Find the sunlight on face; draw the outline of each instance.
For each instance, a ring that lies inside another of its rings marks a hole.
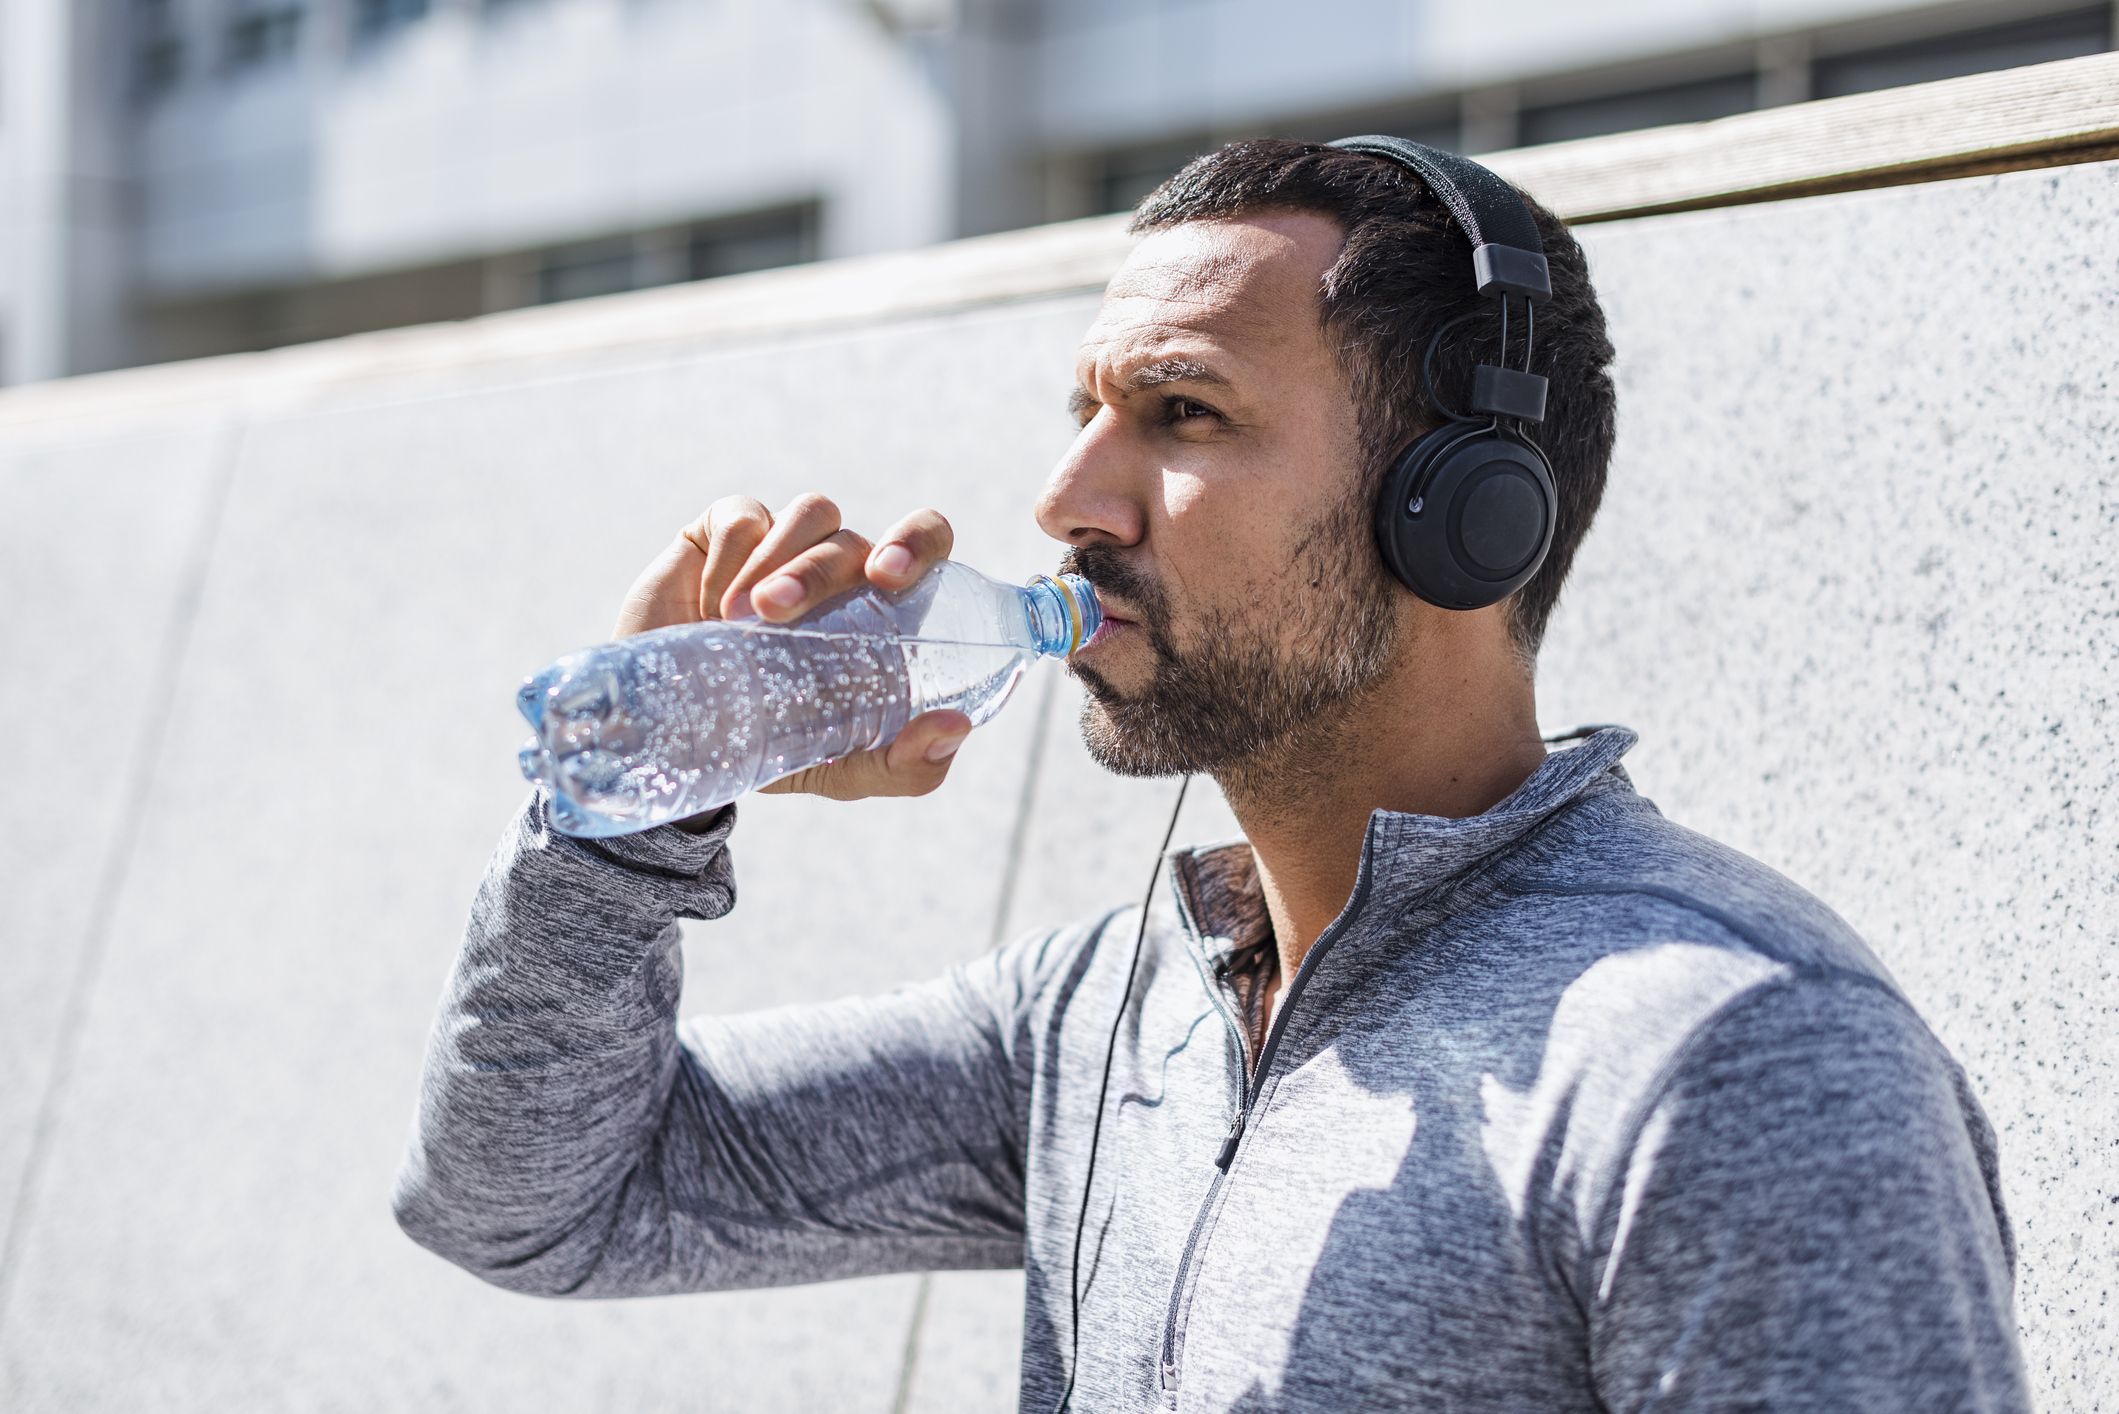
[[[1068,662],[1087,690],[1081,725],[1090,753],[1109,770],[1139,777],[1236,768],[1328,723],[1335,708],[1376,681],[1392,662],[1399,598],[1374,549],[1361,469],[1355,405],[1320,327],[1319,282],[1338,252],[1340,228],[1321,215],[1275,213],[1231,221],[1189,223],[1148,235],[1114,278],[1080,352],[1071,404],[1081,431],[1037,503],[1040,526],[1069,545],[1060,567],[1094,582],[1111,615],[1133,622]]]

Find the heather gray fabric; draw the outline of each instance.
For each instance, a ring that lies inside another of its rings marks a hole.
[[[1254,1063],[1236,1020],[1270,927],[1242,841],[1172,852],[1118,1045],[1085,1239],[1077,1410],[2015,1410],[2029,1407],[2012,1312],[2013,1246],[2000,1200],[1993,1136],[1959,1069],[1841,917],[1769,868],[1664,819],[1617,763],[1636,735],[1612,725],[1549,757],[1509,799],[1467,820],[1375,811],[1352,898],[1289,987],[1266,1069],[1225,1175],[1216,1165]],[[1022,1409],[1052,1410],[1067,1378],[1069,1266],[1101,1065],[1137,922],[1137,903],[1023,937],[933,980],[878,995],[677,1023],[679,917],[718,918],[735,904],[731,807],[699,838],[668,828],[594,845],[555,835],[534,798],[509,828],[481,889],[430,1047],[416,1127],[394,1194],[399,1221],[416,1240],[498,1286],[547,1295],[607,1297],[792,1283],[919,1268],[1025,1267]]]

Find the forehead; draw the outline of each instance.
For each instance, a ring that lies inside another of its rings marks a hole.
[[[1337,254],[1343,234],[1335,222],[1319,214],[1263,213],[1237,220],[1188,222],[1148,234],[1137,243],[1108,286],[1097,317],[1083,341],[1077,361],[1083,369],[1102,361],[1116,368],[1185,350],[1220,353],[1224,361],[1263,362],[1323,351],[1319,319],[1319,284]]]

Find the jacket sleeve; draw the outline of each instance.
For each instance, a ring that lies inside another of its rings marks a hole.
[[[1021,1265],[1028,993],[1056,935],[1041,934],[891,993],[675,1023],[681,976],[678,918],[718,919],[736,897],[727,845],[737,808],[728,805],[699,836],[668,827],[603,842],[573,839],[551,829],[540,789],[516,816],[487,870],[429,1042],[413,1134],[398,1173],[392,1201],[400,1226],[419,1243],[501,1288],[550,1296],[611,1297],[790,1284],[894,1271]]]
[[[1992,1133],[1960,1070],[1902,998],[1869,978],[1815,973],[1769,983],[1729,1005],[1676,1060],[1646,1115],[1607,1205],[1600,1258],[1585,1283],[1595,1381],[1605,1407],[1614,1410],[1837,1409],[1872,1411],[2029,1410],[2013,1307],[2013,1244],[2000,1196]]]

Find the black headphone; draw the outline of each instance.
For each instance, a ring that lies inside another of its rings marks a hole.
[[[1502,366],[1477,366],[1467,413],[1454,411],[1434,385],[1433,361],[1443,335],[1470,314],[1443,323],[1430,336],[1421,367],[1428,398],[1444,421],[1399,454],[1383,480],[1373,516],[1377,546],[1396,578],[1423,599],[1445,609],[1468,610],[1490,606],[1523,586],[1543,563],[1553,536],[1558,502],[1548,459],[1522,428],[1543,420],[1548,380],[1530,372],[1536,304],[1550,297],[1549,276],[1540,235],[1525,203],[1502,178],[1468,158],[1395,137],[1371,135],[1339,139],[1328,146],[1383,158],[1410,170],[1427,185],[1470,239],[1475,288],[1500,304]],[[1523,299],[1524,350],[1521,370],[1508,367],[1509,296]]]

